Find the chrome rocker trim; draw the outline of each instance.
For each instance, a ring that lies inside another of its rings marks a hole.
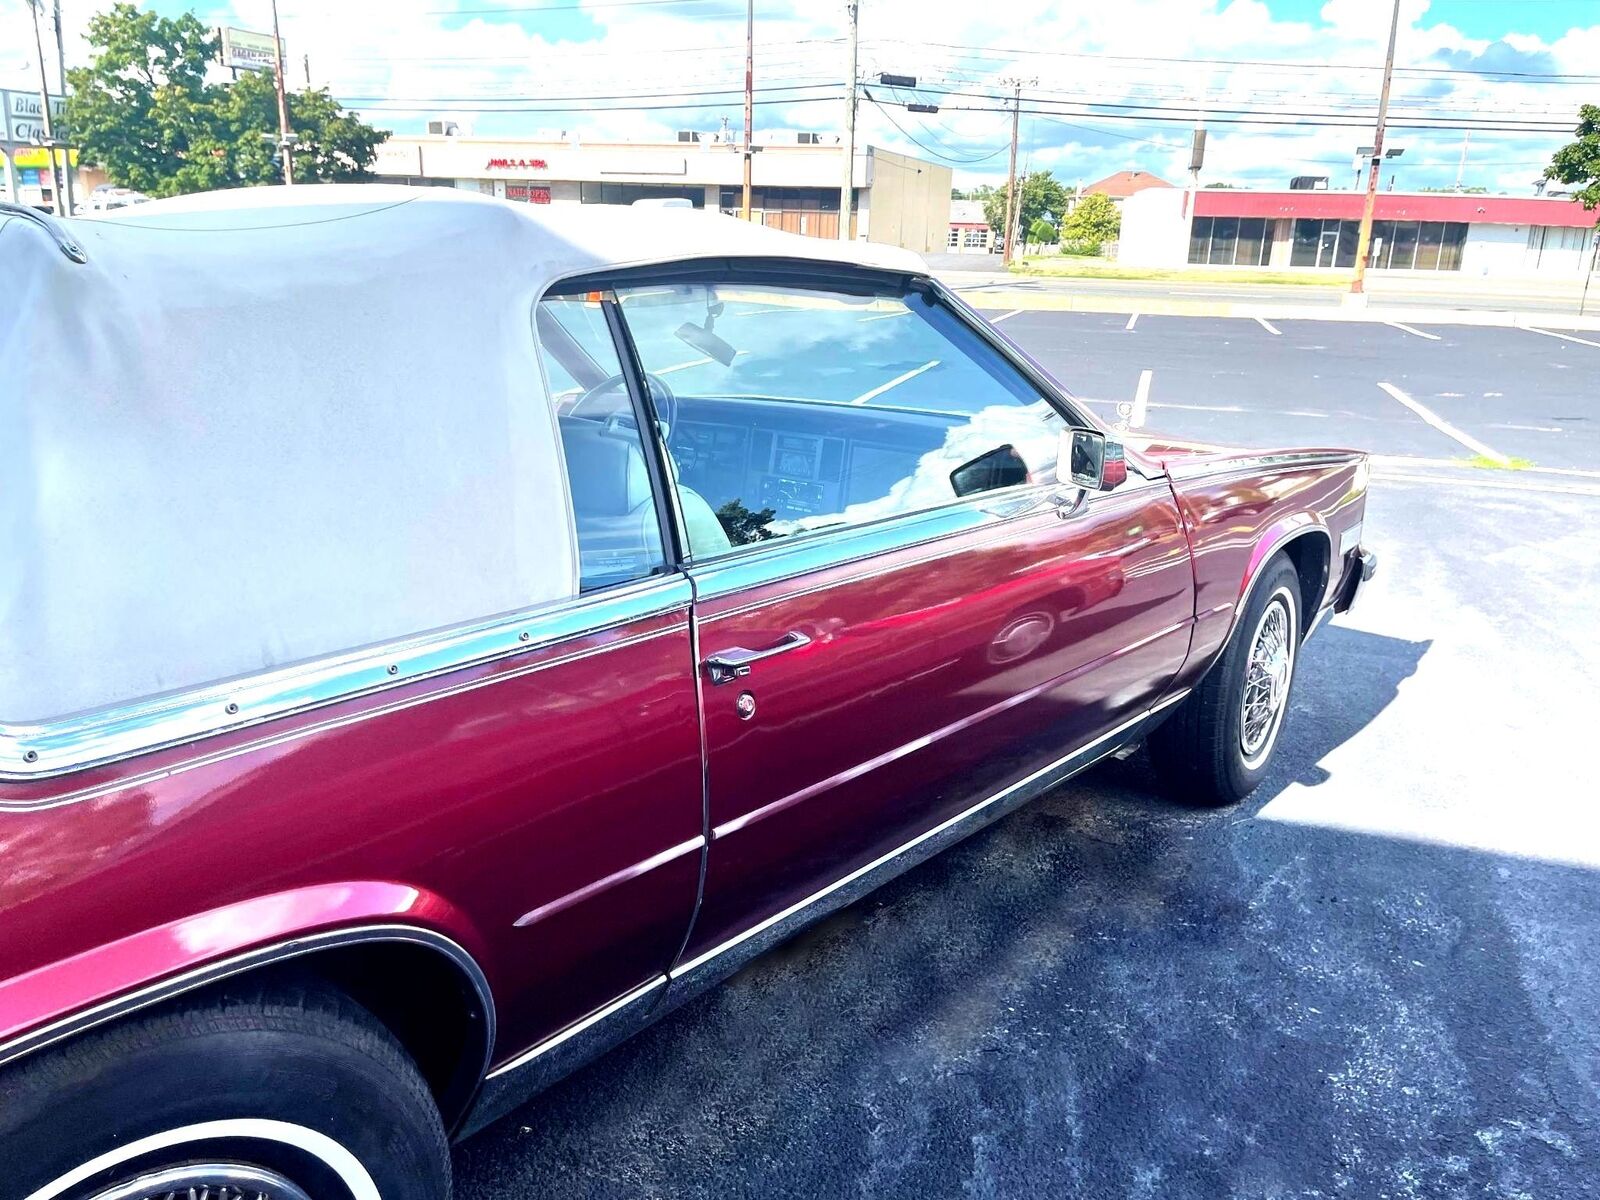
[[[670,1011],[706,992],[767,950],[1053,788],[1138,739],[1190,693],[1187,688],[1169,696],[1100,737],[957,814],[715,948],[673,968],[495,1069],[487,1078],[475,1106],[462,1123],[459,1136],[466,1137],[500,1118],[534,1095],[633,1036]]]

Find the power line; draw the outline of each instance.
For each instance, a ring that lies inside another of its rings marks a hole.
[[[741,85],[718,89],[697,89],[685,91],[638,92],[592,95],[510,95],[440,96],[415,97],[384,95],[345,95],[340,99],[355,102],[367,101],[445,105],[468,104],[487,99],[509,103],[552,103],[568,101],[585,104],[598,100],[705,98],[710,100],[731,94],[743,95],[744,89]],[[754,90],[760,92],[811,91],[826,88],[837,89],[840,85],[836,81],[830,82],[764,86]]]
[[[680,111],[720,107],[725,101],[700,100],[682,103],[594,106],[590,105],[537,107],[482,105],[452,105],[450,111],[464,113],[503,113],[526,114],[550,113]],[[840,92],[833,95],[754,100],[757,106],[784,106],[842,101],[844,95]],[[361,112],[425,113],[434,111],[440,106],[436,104],[407,104],[389,105],[378,103],[361,105]]]
[[[1327,63],[1195,57],[1172,57],[1141,55],[1117,55],[988,46],[975,48],[949,43],[880,37],[872,42],[907,46],[959,50],[970,56],[1018,55],[1067,58],[1079,60],[1151,64],[1164,66],[1172,64],[1234,66],[1269,68],[1301,74],[1310,71],[1348,70],[1382,71],[1382,65],[1349,63]],[[1546,81],[1600,82],[1600,75],[1589,74],[1500,71],[1488,68],[1396,67],[1396,73],[1423,75],[1463,75],[1483,78],[1500,77]]]
[[[888,121],[906,139],[931,156],[951,165],[972,165],[992,159],[1008,149],[1004,145],[989,154],[971,158],[957,158],[928,146],[904,128],[885,104],[868,94],[867,99],[877,107]],[[944,147],[945,152],[950,148]]]
[[[461,9],[424,10],[421,15],[430,16],[461,16],[520,13],[531,15],[544,12],[569,11],[582,9],[647,7],[707,3],[714,0],[595,0],[590,2],[522,5]]]

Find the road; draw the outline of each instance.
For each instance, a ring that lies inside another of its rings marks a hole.
[[[1338,310],[1343,302],[1343,289],[1302,284],[1240,284],[1225,279],[1131,280],[1014,275],[1001,270],[998,257],[987,259],[974,255],[933,254],[925,256],[931,268],[949,285],[966,293],[1017,292],[1043,297],[1075,297],[1089,306],[1129,308],[1144,303],[1158,304],[1179,301],[1295,306],[1328,311]],[[1554,320],[1576,314],[1583,299],[1578,283],[1472,277],[1443,273],[1435,280],[1414,275],[1394,276],[1375,271],[1366,276],[1370,307],[1375,311],[1416,307],[1477,313],[1510,311],[1547,314]],[[1591,317],[1600,316],[1600,284],[1592,285],[1584,311]]]
[[[1142,756],[1096,769],[815,928],[457,1150],[461,1200],[584,1197],[1585,1197],[1600,1187],[1600,822],[1587,743],[1600,710],[1600,639],[1592,605],[1600,590],[1600,477],[1600,461],[1600,348],[1515,330],[1428,330],[1438,341],[1381,326],[1264,329],[1253,321],[1127,320],[1026,312],[1000,325],[1088,398],[1116,406],[1153,370],[1147,426],[1234,444],[1353,443],[1389,455],[1374,475],[1365,536],[1382,568],[1356,611],[1318,633],[1305,650],[1278,760],[1259,792],[1232,812],[1187,812],[1157,795]],[[1532,459],[1542,470],[1488,471],[1436,465],[1469,451],[1377,385],[1387,382],[1494,450]]]
[[[1141,372],[1150,370],[1147,426],[1202,441],[1251,446],[1348,444],[1389,454],[1464,459],[1487,450],[1544,467],[1600,470],[1600,334],[1563,335],[1516,328],[1281,320],[1215,319],[1140,315],[1131,325],[1123,314],[1016,312],[987,314],[1107,420],[1118,420],[1117,404],[1134,400]],[[1418,416],[1418,404],[1454,434]]]

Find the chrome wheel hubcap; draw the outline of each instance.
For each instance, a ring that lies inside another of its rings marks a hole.
[[[1241,702],[1240,747],[1248,765],[1255,767],[1270,749],[1285,709],[1292,674],[1294,653],[1292,619],[1288,601],[1280,594],[1274,596],[1259,621],[1247,660],[1244,688]]]
[[[302,1188],[277,1173],[239,1164],[213,1164],[183,1166],[155,1172],[114,1186],[93,1196],[91,1200],[312,1200]]]

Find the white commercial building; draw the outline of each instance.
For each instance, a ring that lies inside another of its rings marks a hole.
[[[628,203],[642,199],[683,199],[697,207],[737,213],[741,207],[743,158],[739,144],[687,131],[672,143],[599,142],[567,138],[531,140],[440,135],[398,136],[381,145],[372,169],[382,181],[456,187],[529,204]],[[950,168],[867,145],[855,155],[853,238],[929,252],[945,248],[949,224],[951,175]],[[820,238],[838,238],[844,150],[832,136],[803,133],[763,137],[752,156],[753,219],[771,227]]]
[[[1355,191],[1202,189],[1197,191],[1161,188],[1142,191],[1124,200],[1118,262],[1137,267],[1232,266],[1312,271],[1353,268],[1364,195]],[[1459,194],[1381,192],[1377,197],[1369,266],[1380,271],[1454,272],[1467,276],[1579,279],[1593,265],[1597,215],[1566,199]]]

